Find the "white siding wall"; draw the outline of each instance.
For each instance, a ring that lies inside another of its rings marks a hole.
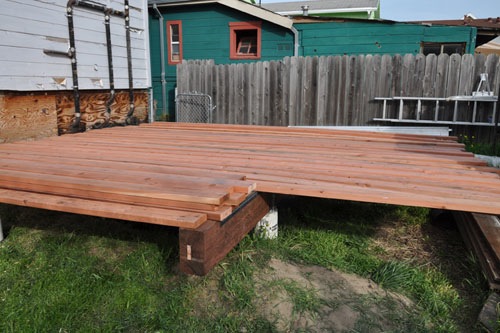
[[[66,9],[67,0],[0,0],[0,90],[27,91],[71,90],[73,86],[70,58],[62,56],[46,55],[44,49],[66,52],[69,47],[69,36]],[[109,81],[104,19],[104,14],[76,6],[74,12],[74,21],[79,84],[79,89],[109,89]],[[137,0],[129,0],[130,7],[132,57],[134,89],[144,89],[150,87],[150,80],[147,9],[147,1]],[[128,75],[125,30],[125,22],[123,18],[111,17],[111,36],[115,84],[115,89],[128,89]],[[124,10],[123,0],[95,0],[97,2],[120,11]]]

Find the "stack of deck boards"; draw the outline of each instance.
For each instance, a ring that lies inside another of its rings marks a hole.
[[[478,259],[483,271],[487,278],[491,289],[500,290],[500,220],[498,216],[472,213],[456,212],[454,216],[460,231],[468,247],[475,255]]]
[[[102,131],[108,133],[105,140],[96,132],[58,137],[32,142],[22,142],[0,145],[0,202],[46,209],[173,226],[191,229],[199,226],[207,220],[221,221],[228,217],[239,204],[243,202],[256,186],[254,182],[244,181],[244,176],[233,173],[213,173],[198,169],[173,167],[164,161],[175,157],[162,155],[157,157],[153,149],[148,148],[147,135],[127,135],[124,127]],[[115,137],[123,129],[125,136]]]
[[[487,167],[485,162],[477,159],[452,137],[444,137],[299,128],[203,124],[155,123],[136,126],[108,128],[36,141],[0,145],[0,202],[145,222],[163,224],[194,229],[206,220],[223,220],[254,190],[261,192],[406,205],[494,214],[500,214],[500,183],[499,170]]]
[[[165,143],[163,153],[175,156],[175,164],[180,167],[202,163],[208,172],[223,171],[245,175],[247,180],[255,181],[259,192],[307,196],[415,206],[496,214],[500,213],[500,170],[488,167],[484,161],[474,158],[473,154],[465,151],[463,144],[457,143],[457,137],[441,137],[385,133],[352,132],[318,129],[206,124],[155,123],[141,126],[148,129],[157,140]],[[138,133],[142,128],[135,128]]]

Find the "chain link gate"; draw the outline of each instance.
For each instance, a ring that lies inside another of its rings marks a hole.
[[[176,122],[201,123],[212,123],[212,111],[214,108],[212,105],[212,99],[210,95],[198,93],[183,93],[176,96]]]

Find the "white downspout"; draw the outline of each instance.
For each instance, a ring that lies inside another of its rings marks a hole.
[[[167,102],[166,81],[165,56],[164,51],[165,47],[164,40],[164,34],[163,25],[164,21],[163,17],[156,4],[153,4],[153,8],[158,16],[159,20],[160,47],[161,67],[161,74],[162,96],[162,113],[164,117],[167,113],[166,106]]]
[[[295,57],[299,56],[299,49],[300,45],[299,38],[299,34],[298,30],[294,27],[293,26],[290,28],[294,36],[294,55]]]

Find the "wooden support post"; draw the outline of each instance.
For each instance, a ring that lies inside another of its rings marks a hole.
[[[209,220],[196,229],[179,229],[180,259],[180,270],[186,274],[205,275],[237,245],[256,225],[267,213],[270,209],[269,205],[262,195],[258,194],[240,207],[235,213],[224,221],[220,222]]]

